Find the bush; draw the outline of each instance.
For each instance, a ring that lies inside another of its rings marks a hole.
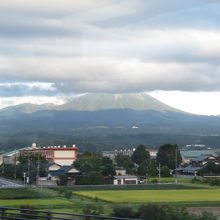
[[[138,216],[140,219],[153,220],[164,220],[168,219],[166,217],[166,213],[164,209],[160,206],[155,204],[151,204],[147,205],[144,205],[139,208],[138,212]]]
[[[159,181],[158,179],[157,179],[152,179],[150,182],[155,184],[160,182]]]
[[[91,172],[90,174],[83,176],[77,176],[76,181],[76,185],[100,185],[104,184],[104,177],[98,172]]]
[[[145,220],[217,220],[217,217],[215,216],[211,213],[207,212],[203,212],[202,215],[196,216],[198,215],[188,213],[185,208],[174,207],[168,206],[163,206],[156,204],[149,204],[147,205],[143,205],[139,208],[137,212],[133,211],[131,207],[117,207],[113,209],[113,213],[110,215],[116,217],[133,218],[137,218]]]
[[[111,212],[111,216],[125,218],[137,218],[138,215],[137,212],[133,211],[134,210],[130,207],[119,206],[114,208],[112,214]]]
[[[91,204],[87,204],[84,208],[83,210],[83,214],[92,215],[101,215],[103,212],[104,211],[102,206],[96,206]]]
[[[73,194],[72,191],[68,190],[66,190],[65,193],[65,197],[68,199],[72,198]]]
[[[62,186],[66,186],[68,181],[68,179],[66,175],[64,174],[63,174],[59,176],[59,180],[57,181],[57,185]]]
[[[220,179],[218,178],[211,178],[213,179],[209,179],[209,184],[212,185],[220,185]]]

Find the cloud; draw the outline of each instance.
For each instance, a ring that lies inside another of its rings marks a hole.
[[[0,59],[0,74],[3,78],[24,80],[53,83],[53,85],[58,91],[70,93],[77,92],[99,92],[103,91],[108,92],[124,92],[137,91],[156,90],[160,89],[165,90],[170,90],[201,91],[201,87],[203,91],[220,90],[220,77],[219,64],[199,63],[154,62],[134,59],[127,59],[95,57],[71,58],[65,57],[63,58],[51,57],[49,58],[38,58],[37,60],[32,58],[15,58],[8,60],[4,59]]]
[[[56,90],[51,83],[38,83],[34,82],[36,83],[0,83],[0,97],[10,97],[29,96],[29,95],[36,96],[44,95],[47,96],[53,96],[58,93],[56,91]]]
[[[0,86],[0,96],[7,96],[42,95],[50,96],[86,92],[121,92],[161,90],[206,91],[220,91],[220,76],[219,67],[220,47],[219,12],[220,5],[218,1],[214,0],[187,0],[181,3],[174,0],[166,1],[160,0],[156,1],[134,0],[86,0],[82,1],[72,0],[45,0],[33,1],[23,0],[19,1],[9,0],[0,3],[0,77],[4,80]],[[32,88],[29,83],[37,83],[50,84],[50,89],[43,88],[38,84]]]

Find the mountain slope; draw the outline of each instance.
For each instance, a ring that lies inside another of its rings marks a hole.
[[[23,146],[27,141],[31,142],[38,142],[38,139],[31,140],[40,134],[40,139],[42,146],[46,143],[56,144],[60,145],[65,143],[66,140],[75,138],[74,140],[88,147],[94,146],[101,150],[101,146],[108,146],[108,149],[115,148],[114,144],[106,137],[116,134],[120,145],[120,139],[124,134],[127,140],[130,135],[147,134],[154,139],[158,135],[162,135],[164,140],[168,137],[166,142],[170,142],[169,137],[178,136],[176,143],[180,140],[183,143],[186,137],[183,135],[196,135],[203,137],[210,135],[220,136],[220,117],[201,116],[191,114],[178,110],[167,105],[146,94],[87,94],[75,98],[66,104],[60,105],[46,104],[42,105],[24,104],[5,108],[0,111],[0,147],[10,146],[11,142],[16,146]],[[91,143],[86,139],[93,136],[93,142]],[[97,143],[96,137],[103,140],[103,142]],[[151,142],[157,144],[159,140]],[[198,138],[198,144],[200,139]]]
[[[145,93],[141,93],[119,94],[100,94],[94,93],[92,94],[87,94],[74,98],[69,102],[65,104],[61,105],[45,104],[41,105],[27,104],[23,104],[6,108],[0,111],[9,112],[15,112],[17,111],[27,113],[31,113],[42,110],[53,110],[62,111],[66,110],[85,111],[97,111],[101,110],[120,109],[144,110],[152,110],[160,112],[164,112],[167,111],[185,113],[177,109],[171,107],[161,102],[149,95]]]

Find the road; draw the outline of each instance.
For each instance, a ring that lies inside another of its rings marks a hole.
[[[16,188],[23,187],[23,185],[16,181],[8,179],[1,177],[0,178],[0,189],[3,188]]]

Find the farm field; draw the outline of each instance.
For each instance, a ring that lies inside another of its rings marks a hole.
[[[116,203],[187,203],[204,202],[202,203],[211,202],[220,202],[220,189],[186,189],[182,190],[141,190],[107,191],[91,191],[75,192],[76,194],[92,198],[97,198],[106,201]]]

